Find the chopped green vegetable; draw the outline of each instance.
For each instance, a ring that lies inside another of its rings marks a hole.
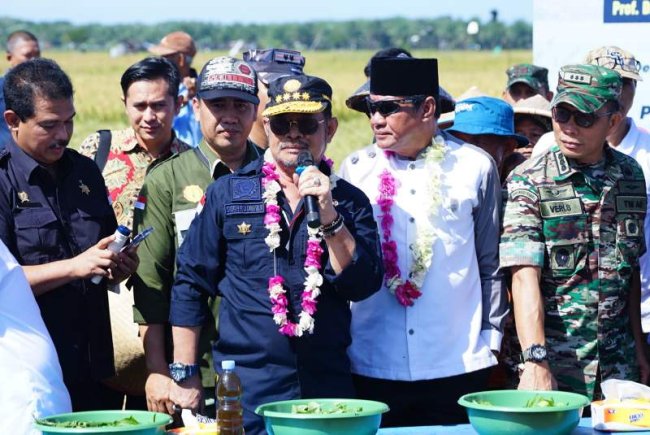
[[[113,421],[105,422],[99,422],[77,421],[73,420],[69,421],[56,422],[45,419],[36,419],[36,423],[44,426],[66,428],[84,428],[107,427],[115,427],[134,426],[140,423],[132,416],[130,416],[125,418]]]
[[[490,401],[482,399],[476,398],[472,400],[474,403],[487,406],[493,406],[493,405]]]
[[[540,395],[535,395],[534,397],[528,400],[525,406],[527,408],[535,408],[556,407],[567,406],[569,403],[561,402],[557,402],[552,398],[545,398]]]
[[[335,402],[333,408],[328,409],[323,407],[317,402],[309,402],[305,405],[292,405],[292,410],[290,411],[294,414],[334,414],[355,413],[359,413],[363,411],[362,407],[351,408],[349,405],[344,402]]]

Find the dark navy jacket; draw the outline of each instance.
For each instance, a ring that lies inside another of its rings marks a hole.
[[[72,150],[66,150],[56,167],[56,180],[38,163],[11,141],[0,154],[0,237],[21,265],[38,265],[74,257],[97,243],[100,239],[113,233],[117,224],[107,197],[107,190],[100,172],[94,162]],[[95,285],[89,280],[77,280],[50,291],[36,298],[46,325],[55,345],[67,386],[89,375],[96,380],[113,375],[113,354],[106,284]]]
[[[367,197],[358,189],[338,178],[332,192],[336,207],[356,242],[356,250],[351,264],[336,277],[329,262],[327,249],[323,241],[324,280],[318,302],[313,335],[306,334],[299,338],[290,338],[280,334],[273,320],[267,287],[269,278],[274,275],[272,254],[264,241],[269,232],[264,226],[264,207],[261,182],[263,157],[240,169],[236,174],[223,177],[210,185],[206,194],[206,206],[192,224],[178,254],[178,269],[171,299],[170,322],[178,326],[200,326],[209,317],[208,296],[222,295],[219,316],[220,337],[214,348],[215,368],[225,359],[234,359],[243,384],[246,434],[261,433],[263,426],[260,419],[252,413],[258,405],[275,400],[322,397],[354,397],[347,350],[351,342],[349,301],[360,301],[380,289],[383,273],[377,229]],[[283,218],[280,248],[276,249],[278,273],[284,277],[292,322],[297,322],[305,273],[303,266],[308,235],[301,203],[294,216],[283,194],[279,192],[278,201],[291,226]],[[244,222],[250,225],[250,234],[240,234],[237,226]],[[322,164],[320,171],[329,174],[329,168]]]

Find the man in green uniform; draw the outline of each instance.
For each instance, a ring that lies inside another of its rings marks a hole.
[[[248,63],[229,57],[219,57],[207,62],[199,77],[197,96],[193,99],[194,111],[199,117],[203,139],[197,148],[176,155],[148,174],[135,207],[134,227],[138,233],[150,226],[156,230],[138,248],[142,258],[147,258],[140,265],[134,278],[134,319],[140,325],[149,375],[145,389],[149,410],[172,413],[173,404],[169,399],[169,386],[172,381],[168,367],[171,355],[171,336],[168,322],[170,291],[175,273],[176,253],[190,224],[201,208],[205,189],[215,179],[233,171],[262,155],[262,151],[248,139],[255,118],[258,103],[256,74]],[[210,364],[210,342],[216,338],[215,319],[210,319],[203,331],[200,350],[205,356],[202,365],[203,383],[209,398],[214,396],[214,377]],[[218,301],[212,301],[213,315],[217,313]]]
[[[508,195],[500,246],[501,267],[511,267],[515,321],[525,363],[518,388],[542,390],[557,388],[587,394],[591,399],[600,397],[600,381],[610,378],[647,382],[650,368],[644,354],[640,320],[640,287],[638,258],[645,250],[643,227],[647,201],[643,173],[636,161],[606,145],[606,138],[622,119],[618,101],[622,84],[621,76],[613,70],[593,65],[571,65],[560,68],[557,93],[551,104],[556,145],[540,157],[531,159],[515,169],[508,178]]]

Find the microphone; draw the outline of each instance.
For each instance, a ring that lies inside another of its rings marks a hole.
[[[321,226],[319,210],[317,199],[314,195],[307,195],[304,197],[304,201],[307,224],[310,228],[318,228]],[[309,166],[313,166],[314,164],[313,158],[310,152],[306,150],[299,152],[297,163],[296,173],[299,175]]]

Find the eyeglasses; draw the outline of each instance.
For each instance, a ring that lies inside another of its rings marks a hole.
[[[596,113],[585,113],[578,111],[573,111],[560,107],[554,107],[552,110],[552,115],[554,120],[559,123],[567,123],[572,116],[576,125],[582,128],[588,128],[592,126],[598,118],[609,116],[617,112],[606,112],[598,114]]]
[[[426,96],[414,96],[414,97],[392,100],[387,100],[373,101],[367,96],[366,99],[367,112],[368,116],[372,116],[375,112],[379,112],[382,117],[386,117],[390,115],[398,112],[403,109],[403,104],[411,104],[414,106],[421,104],[426,98]]]
[[[595,58],[597,65],[609,68],[610,69],[614,69],[616,65],[619,65],[622,70],[638,74],[640,70],[641,65],[640,61],[639,61],[634,58],[618,56],[604,56]]]
[[[269,125],[271,130],[275,135],[282,136],[288,134],[293,126],[296,126],[300,133],[304,135],[312,135],[318,131],[320,124],[325,123],[325,120],[318,120],[313,117],[302,117],[297,120],[289,120],[285,117],[281,116],[274,116],[269,118]]]

